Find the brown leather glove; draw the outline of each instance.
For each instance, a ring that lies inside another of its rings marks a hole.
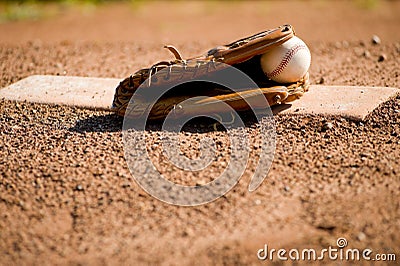
[[[195,115],[197,110],[202,110],[203,114],[205,109],[214,114],[227,109],[221,107],[224,103],[239,111],[250,109],[247,103],[253,97],[260,94],[258,88],[243,88],[234,92],[226,88],[207,84],[195,84],[189,82],[194,80],[207,77],[232,66],[247,74],[258,86],[270,106],[290,102],[299,98],[309,89],[309,76],[307,71],[304,77],[296,82],[288,84],[280,84],[268,79],[261,69],[260,62],[260,56],[271,48],[281,44],[293,37],[295,33],[292,25],[285,25],[269,30],[238,40],[227,45],[216,47],[201,56],[184,60],[177,49],[172,46],[164,46],[175,55],[175,60],[158,62],[149,68],[141,69],[122,81],[116,89],[112,109],[120,116],[127,115],[131,118],[138,118],[142,116],[145,110],[151,108],[148,119],[164,119],[170,111],[175,110],[179,107],[179,112],[175,112],[176,115]],[[127,110],[130,99],[141,85],[150,90],[162,86],[172,85],[182,81],[187,82],[183,89],[171,91],[162,97],[152,106],[148,106],[145,101],[132,103]],[[178,103],[197,95],[208,96],[212,98],[185,101],[184,106]]]

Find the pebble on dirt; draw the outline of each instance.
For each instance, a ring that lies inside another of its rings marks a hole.
[[[326,131],[331,129],[333,128],[333,124],[330,122],[324,122],[322,126],[322,131]]]
[[[372,38],[372,44],[377,45],[381,44],[381,40],[377,35],[373,35]]]
[[[363,56],[366,58],[370,58],[371,56],[370,52],[367,50],[366,49],[363,53]]]
[[[387,60],[387,58],[386,54],[381,54],[378,58],[378,62],[382,62],[386,60]]]

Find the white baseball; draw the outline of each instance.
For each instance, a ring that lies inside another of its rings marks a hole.
[[[309,68],[311,63],[311,54],[306,44],[299,38],[295,36],[278,46],[273,48],[261,56],[261,67],[268,78],[280,83],[290,83],[298,81],[305,75]]]

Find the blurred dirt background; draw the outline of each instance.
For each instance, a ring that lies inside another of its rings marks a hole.
[[[400,151],[400,98],[396,97],[379,108],[363,122],[351,121],[338,117],[276,115],[276,129],[278,136],[275,158],[267,178],[256,192],[248,193],[246,188],[254,166],[249,166],[238,186],[217,201],[198,207],[178,207],[165,204],[147,195],[134,181],[124,159],[120,119],[106,112],[83,110],[65,107],[0,101],[0,264],[68,264],[72,265],[113,264],[266,264],[257,260],[257,250],[267,244],[271,248],[325,248],[336,245],[336,238],[346,237],[349,248],[371,248],[376,253],[395,253],[399,260],[400,236]],[[195,56],[213,47],[285,23],[293,24],[298,34],[309,46],[312,53],[311,80],[313,84],[383,86],[400,87],[400,1],[319,1],[150,2],[120,2],[104,3],[84,2],[51,3],[31,2],[26,6],[0,2],[0,88],[34,74],[68,75],[123,78],[138,69],[173,57],[161,47],[170,43],[179,48],[185,57]],[[223,146],[228,143],[226,131],[215,132],[193,125],[183,136],[183,152],[191,157],[200,138],[211,137]],[[193,176],[199,180],[210,179],[210,173],[220,173],[229,161],[229,156],[225,154],[205,173]],[[156,157],[162,151],[156,147],[163,134],[154,129],[145,132]],[[249,125],[247,129],[257,142],[257,125]],[[167,162],[159,161],[160,170],[165,172],[172,168]]]

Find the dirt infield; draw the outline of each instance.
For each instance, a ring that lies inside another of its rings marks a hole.
[[[287,115],[276,116],[277,142],[275,156],[270,172],[261,187],[252,194],[246,191],[254,166],[247,169],[238,186],[223,197],[209,204],[197,207],[178,207],[163,203],[149,196],[135,183],[124,158],[121,128],[122,120],[111,113],[0,100],[0,264],[69,264],[73,265],[90,264],[258,264],[257,251],[267,244],[271,248],[314,248],[318,250],[336,245],[337,238],[346,238],[349,248],[372,249],[374,253],[395,254],[400,260],[400,165],[400,96],[382,105],[363,122],[354,122],[338,117]],[[369,1],[377,5],[360,5],[360,1],[306,1],[242,2],[230,3],[201,2],[145,3],[133,7],[127,4],[102,5],[88,13],[66,12],[55,18],[47,18],[37,21],[23,21],[0,24],[0,88],[34,74],[68,75],[123,78],[139,68],[172,57],[160,47],[165,43],[173,43],[187,56],[194,56],[214,46],[284,23],[292,23],[312,52],[311,80],[312,84],[380,86],[400,87],[400,16],[400,1]],[[190,146],[197,147],[198,139],[211,137],[222,145],[227,144],[226,132],[191,125],[183,134],[185,141],[183,152],[189,157],[196,153]],[[220,173],[229,161],[229,156],[221,156],[207,171],[194,177],[206,181],[211,173]],[[150,140],[149,146],[156,146],[163,133],[152,128],[144,133]],[[257,139],[256,125],[249,125],[246,130]],[[159,161],[160,170],[167,171],[171,167],[167,162]],[[380,36],[381,44],[372,44],[372,35]],[[161,150],[154,149],[154,157],[160,157]],[[199,182],[182,178],[181,182]]]

